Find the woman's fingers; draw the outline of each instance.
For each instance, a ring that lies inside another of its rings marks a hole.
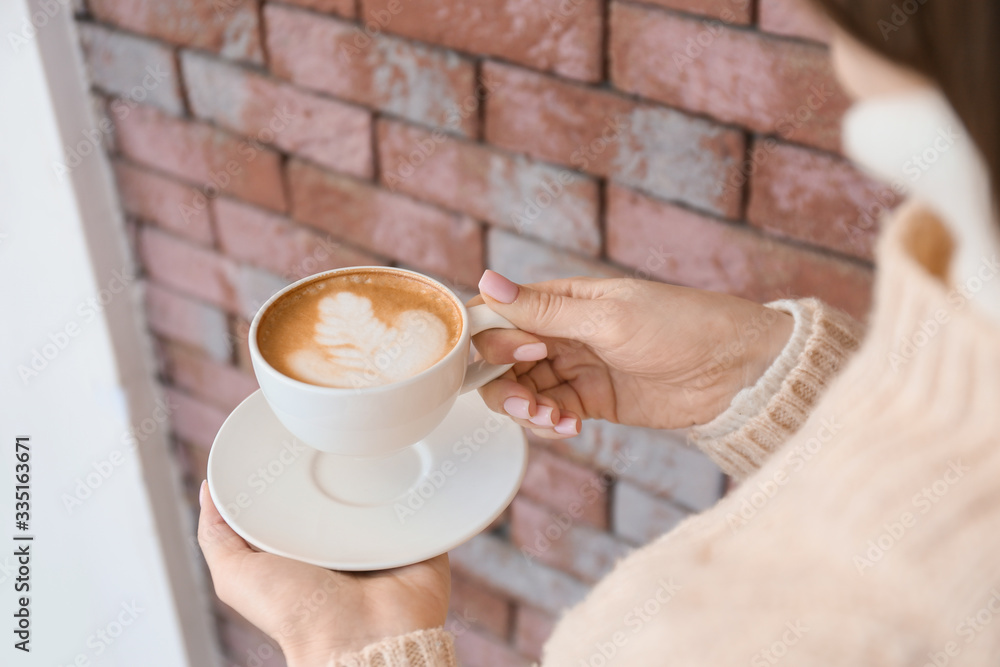
[[[551,398],[547,396],[539,394],[535,394],[535,398],[537,407],[535,415],[529,419],[530,424],[525,426],[532,429],[532,425],[546,429],[551,428],[558,424],[561,417],[561,412],[559,404]]]
[[[617,281],[586,276],[572,277],[525,284],[525,286],[539,291],[557,295],[581,298],[597,298],[608,292]],[[485,302],[481,294],[473,297],[465,304],[468,308]]]
[[[547,357],[547,345],[534,335],[520,330],[494,329],[489,329],[473,337],[473,343],[476,349],[487,362],[493,364],[500,364],[537,361]]]
[[[481,395],[488,407],[493,411],[508,415],[524,428],[553,428],[561,418],[560,407],[556,401],[548,397],[537,395],[529,389],[515,380],[513,370],[479,389]]]
[[[533,287],[514,283],[497,273],[487,270],[479,283],[480,291],[490,309],[508,320],[520,329],[534,333],[540,336],[584,340],[596,330],[595,321],[603,317],[603,306],[594,297],[594,286],[598,283],[572,279],[568,281],[552,281],[543,286]],[[584,293],[586,297],[569,296]],[[581,289],[585,284],[588,289]]]
[[[543,361],[535,364],[524,372],[523,376],[520,376],[519,380],[529,379],[534,387],[536,392],[544,392],[563,383],[563,381],[556,373],[551,363],[547,361]]]
[[[223,583],[228,580],[231,569],[242,558],[253,553],[248,544],[224,520],[213,501],[207,483],[203,481],[199,494],[201,506],[198,527],[198,540],[215,583],[217,592]]]
[[[539,436],[550,439],[558,439],[575,436],[581,431],[581,420],[578,412],[566,407],[579,405],[579,401],[574,392],[566,385],[562,385],[565,391],[555,391],[549,390],[543,393],[536,393],[522,383],[526,377],[515,379],[514,372],[510,371],[504,376],[486,385],[479,390],[488,407],[497,412],[510,416],[517,424]]]
[[[581,426],[581,422],[578,416],[574,413],[563,410],[560,414],[560,419],[552,428],[540,428],[536,427],[530,429],[534,435],[546,439],[562,439],[572,437],[579,434]]]
[[[529,419],[537,413],[537,403],[533,392],[516,381],[513,370],[506,373],[499,378],[485,385],[479,389],[480,394],[487,406],[493,411],[511,416],[522,425],[530,424]]]

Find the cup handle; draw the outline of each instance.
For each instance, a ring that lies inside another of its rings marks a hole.
[[[484,360],[478,360],[469,364],[466,371],[464,382],[461,389],[461,393],[476,389],[495,379],[510,369],[514,364],[493,365],[488,363]],[[470,337],[485,330],[494,328],[511,329],[518,328],[506,319],[493,311],[485,303],[467,308],[470,327]]]

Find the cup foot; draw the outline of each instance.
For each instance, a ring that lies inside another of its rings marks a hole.
[[[372,507],[386,505],[410,494],[427,472],[431,457],[426,445],[419,443],[384,457],[352,457],[320,452],[316,452],[312,465],[312,476],[319,489],[333,501],[360,507]]]

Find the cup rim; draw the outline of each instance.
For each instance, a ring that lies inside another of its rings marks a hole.
[[[286,286],[274,294],[262,304],[253,318],[248,333],[248,344],[256,375],[256,364],[260,364],[271,376],[292,387],[325,393],[332,395],[377,393],[407,386],[416,382],[453,358],[463,346],[462,341],[468,337],[469,325],[468,310],[455,293],[440,281],[414,270],[396,267],[371,265],[363,265],[332,269],[304,277]],[[422,281],[431,283],[449,296],[458,307],[462,317],[462,326],[458,342],[446,355],[424,370],[401,381],[367,387],[334,387],[304,382],[291,377],[279,371],[266,360],[259,348],[257,340],[257,330],[265,312],[282,296],[304,285],[338,274],[356,272],[361,271],[377,271],[391,273],[400,273],[412,276]]]

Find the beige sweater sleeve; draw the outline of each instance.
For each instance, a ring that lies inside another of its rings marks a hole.
[[[366,647],[358,652],[338,656],[323,667],[457,667],[453,635],[442,627],[426,630],[422,630],[387,638]]]
[[[707,424],[689,429],[690,440],[714,460],[725,472],[738,479],[744,478],[761,466],[767,457],[793,435],[805,421],[811,409],[829,382],[835,377],[858,346],[863,333],[862,325],[846,314],[815,299],[772,301],[767,307],[789,313],[796,319],[793,334],[781,354],[755,385],[743,390],[735,397],[727,410]]]

